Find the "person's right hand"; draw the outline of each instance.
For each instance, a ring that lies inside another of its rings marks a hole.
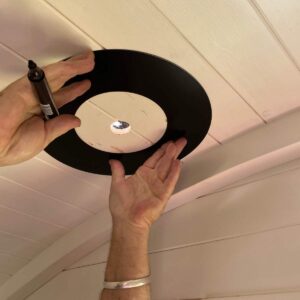
[[[174,142],[169,142],[165,144],[159,149],[138,168],[135,174],[125,179],[124,168],[121,162],[117,160],[110,160],[112,175],[112,180],[109,201],[110,210],[112,215],[114,227],[136,230],[149,231],[152,224],[162,213],[166,205],[168,200],[172,194],[179,177],[180,171],[180,162],[177,158],[185,146],[187,142],[185,138],[181,138]]]
[[[44,121],[36,94],[26,75],[5,88],[0,94],[0,166],[15,164],[31,158],[41,151],[51,142],[56,138],[73,128],[80,126],[80,121],[76,116],[64,114],[50,120]],[[68,86],[61,88],[69,79],[77,75],[89,72],[94,68],[94,53],[90,51],[83,54],[75,56],[65,61],[60,61],[43,68],[50,87],[53,93],[54,99],[58,108],[73,100],[84,93],[90,88],[91,84],[89,80],[74,83]]]

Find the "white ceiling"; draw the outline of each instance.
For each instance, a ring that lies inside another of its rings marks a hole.
[[[300,2],[296,0],[171,0],[167,1],[125,0],[63,0],[0,0],[0,89],[26,73],[26,59],[31,58],[43,65],[54,62],[87,49],[122,48],[139,50],[155,54],[173,61],[187,70],[203,85],[211,101],[213,112],[212,126],[206,139],[185,161],[204,151],[219,147],[233,137],[245,133],[254,127],[263,126],[275,118],[300,107]],[[108,206],[109,177],[81,172],[61,164],[43,152],[35,158],[22,164],[0,168],[0,284],[2,284],[43,250],[72,229]]]

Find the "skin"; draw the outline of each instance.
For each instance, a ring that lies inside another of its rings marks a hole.
[[[0,166],[16,164],[29,159],[35,156],[47,146],[53,140],[73,128],[80,126],[80,121],[76,116],[64,114],[48,121],[43,120],[37,96],[26,75],[5,88],[0,94],[0,118],[1,122],[0,131]],[[65,88],[61,88],[67,80],[79,74],[87,73],[94,68],[94,55],[92,51],[75,56],[66,61],[61,61],[47,66],[43,68],[58,108],[80,96],[90,88],[91,84],[89,80],[85,80],[71,85]]]
[[[110,161],[112,172],[112,179],[109,202],[111,212],[113,220],[113,226],[109,257],[107,263],[105,275],[105,281],[123,281],[147,277],[150,273],[149,260],[147,251],[150,230],[152,225],[159,217],[163,212],[166,205],[174,189],[180,174],[180,162],[177,158],[180,153],[186,145],[186,139],[182,138],[174,142],[169,142],[165,144],[150,157],[143,165],[139,167],[135,174],[125,179],[124,172],[124,168],[121,162],[113,160]],[[146,300],[150,299],[150,289],[149,285],[135,288],[114,290],[103,289],[100,300],[126,299],[132,299]]]
[[[180,162],[177,158],[187,143],[186,138],[181,138],[176,141],[168,141],[141,165],[132,176],[125,178],[124,168],[121,162],[116,160],[110,160],[112,175],[109,200],[109,206],[113,222],[113,228],[109,255],[105,275],[105,281],[118,281],[131,280],[145,277],[150,274],[149,262],[147,250],[150,230],[152,225],[163,212],[166,205],[173,192],[180,174]],[[56,138],[74,128],[80,126],[80,120],[72,115],[61,115],[53,119],[45,121],[41,112],[38,99],[33,88],[25,75],[5,88],[0,94],[0,166],[10,165],[20,163],[34,157]],[[91,85],[89,80],[74,83],[67,87],[62,88],[65,82],[74,76],[90,72],[94,67],[94,54],[92,50],[73,57],[66,61],[61,61],[47,66],[43,68],[58,108],[75,99],[87,91]],[[150,299],[150,289],[149,285],[136,288],[116,290],[103,289],[100,300],[115,299],[137,299],[141,300]]]

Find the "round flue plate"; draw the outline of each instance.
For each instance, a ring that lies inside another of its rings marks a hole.
[[[45,151],[58,160],[70,166],[85,171],[105,175],[111,175],[109,159],[118,159],[123,163],[126,175],[134,173],[139,166],[167,141],[177,139],[183,136],[187,139],[187,144],[178,158],[183,158],[195,149],[205,137],[210,127],[212,114],[209,99],[201,85],[188,72],[171,62],[153,55],[137,51],[113,49],[114,50],[100,50],[94,51],[95,57],[95,67],[91,72],[77,76],[66,82],[64,86],[86,79],[91,80],[91,88],[81,96],[59,109],[60,114],[75,114],[79,107],[88,100],[97,95],[112,92],[125,92],[141,95],[156,103],[163,110],[167,120],[167,127],[163,135],[157,142],[145,149],[128,153],[113,153],[97,149],[83,141],[77,134],[75,130],[71,130],[48,145]],[[135,107],[127,107],[128,111]]]

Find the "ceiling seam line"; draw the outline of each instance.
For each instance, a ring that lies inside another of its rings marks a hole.
[[[256,296],[272,295],[277,294],[275,295],[282,294],[289,294],[296,293],[300,292],[300,286],[295,288],[291,288],[283,289],[285,288],[269,290],[253,292],[245,293],[241,293],[230,295],[221,295],[223,294],[217,295],[219,294],[207,296],[203,298],[195,299],[193,300],[205,300],[214,299],[233,298],[238,298],[238,300],[242,300],[242,298],[249,296]]]
[[[170,251],[174,251],[177,250],[191,247],[204,245],[221,242],[223,241],[232,240],[255,235],[262,234],[269,232],[277,231],[285,229],[290,228],[300,227],[300,223],[293,223],[295,224],[290,224],[262,230],[243,233],[230,236],[227,236],[211,240],[210,240],[199,242],[192,243],[178,246],[157,250],[150,251],[149,254],[153,254]]]
[[[224,144],[216,138],[210,133],[207,133],[208,137],[209,136],[220,145]]]
[[[1,229],[0,230],[0,234],[2,233],[8,235],[9,235],[18,239],[27,241],[33,244],[40,244],[40,246],[44,246],[47,247],[51,245],[51,243],[46,243],[36,240],[22,236],[16,234],[11,232],[5,231]]]
[[[0,255],[7,255],[5,256],[15,257],[22,260],[26,260],[28,262],[32,259],[30,258],[22,257],[18,255],[12,254],[9,253],[2,250],[1,249],[0,247]]]
[[[4,205],[0,204],[0,210],[1,208],[6,209],[12,211],[16,213],[27,217],[31,219],[39,221],[41,223],[47,224],[52,226],[57,227],[61,229],[64,229],[69,230],[73,228],[71,227],[66,227],[62,225],[55,224],[51,222],[49,222],[34,216],[18,210],[10,208]]]
[[[267,122],[256,110],[234,86],[223,76],[221,72],[217,70],[214,66],[200,51],[182,32],[164,13],[159,7],[157,7],[155,3],[154,4],[152,0],[149,0],[152,4],[157,10],[172,26],[179,34],[194,50],[217,74],[245,103],[257,116],[264,124],[267,124]]]
[[[279,175],[286,172],[293,171],[294,171],[300,168],[300,167],[296,167],[294,168],[293,168],[281,171],[282,172],[275,173],[271,175],[263,177],[259,179],[253,180],[245,183],[232,186],[227,188],[225,187],[224,189],[216,190],[215,192],[206,194],[198,197],[193,200],[204,198],[204,197],[220,193],[224,191],[228,191],[246,185],[260,181]]]
[[[285,43],[273,25],[256,0],[248,0],[249,5],[250,5],[255,12],[257,16],[258,16],[260,20],[269,32],[273,38],[279,45],[282,49],[285,54],[292,63],[296,68],[299,72],[300,70],[300,66],[299,66],[297,61],[286,45]]]
[[[105,115],[109,118],[115,121],[116,120],[117,120],[119,119],[109,113],[105,110],[97,105],[93,102],[92,101],[88,101],[88,105],[89,104],[94,107]],[[136,131],[137,130],[131,129],[131,132],[136,135],[140,137],[141,137],[147,141],[151,143],[153,143],[152,141],[145,137],[141,134]]]
[[[62,203],[66,205],[75,209],[82,210],[82,211],[92,215],[96,213],[93,212],[77,206],[73,204],[66,202],[50,195],[44,193],[34,189],[28,186],[24,185],[23,184],[13,180],[4,176],[0,175],[0,179],[4,180],[22,187],[23,188],[31,191],[44,197],[49,198],[59,203]]]
[[[300,227],[300,223],[294,223],[296,224],[291,224],[283,226],[276,227],[262,230],[245,233],[237,234],[238,235],[227,236],[210,240],[203,241],[192,243],[180,245],[173,247],[165,248],[158,250],[156,250],[148,251],[148,254],[155,254],[165,252],[178,250],[192,247],[197,246],[205,245],[219,242],[241,238],[251,236],[268,232],[276,231],[289,228]],[[80,268],[88,267],[105,263],[107,263],[107,259],[106,261],[92,263],[90,264],[78,266],[73,268],[65,269],[64,271],[72,270]]]
[[[14,56],[18,57],[21,60],[25,62],[27,61],[27,58],[25,57],[14,49],[7,45],[2,42],[0,42],[0,47],[4,48],[6,50]]]
[[[93,187],[97,189],[99,189],[99,191],[102,191],[103,189],[96,185],[86,180],[81,178],[82,177],[78,177],[67,170],[59,167],[53,164],[52,163],[45,160],[44,159],[37,156],[34,156],[36,157],[32,157],[36,160],[41,161],[41,162],[50,166],[53,167],[53,168],[63,172],[64,173],[66,173],[72,177],[76,179]]]
[[[76,24],[69,18],[58,9],[46,0],[39,0],[49,7],[68,22],[65,22],[70,24],[84,35],[94,43],[95,43],[100,47],[103,49],[107,49],[94,38],[88,33]]]
[[[107,263],[107,261],[100,261],[102,262],[93,263],[79,266],[67,268],[62,271],[63,272],[65,272],[78,269],[82,268],[89,267],[93,266]]]

